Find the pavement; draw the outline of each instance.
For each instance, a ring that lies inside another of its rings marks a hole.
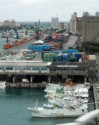
[[[70,47],[75,47],[75,44],[78,38],[77,36],[72,36],[74,35],[70,36],[66,43],[63,43],[63,49],[66,50]]]

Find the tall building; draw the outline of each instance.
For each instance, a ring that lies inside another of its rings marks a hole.
[[[82,17],[77,17],[76,20],[76,32],[81,34],[82,32]]]
[[[76,33],[76,23],[77,13],[75,13],[71,16],[70,25],[70,32],[72,33]]]
[[[59,21],[58,17],[52,17],[51,22],[51,27],[54,29],[58,29],[59,27]]]
[[[82,23],[82,35],[83,41],[92,42],[97,41],[97,38],[99,38],[99,12],[96,12],[96,15],[91,15],[87,12],[85,12],[84,14],[83,12]]]

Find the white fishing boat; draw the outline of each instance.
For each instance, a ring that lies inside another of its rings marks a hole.
[[[6,81],[0,81],[0,89],[5,89],[6,87]]]
[[[38,107],[34,107],[32,108],[28,107],[28,111],[29,109],[32,113],[32,116],[35,117],[77,117],[84,114],[88,112],[87,109],[89,107],[85,106],[87,107],[84,106],[78,107],[75,106],[75,107],[72,106],[68,108],[60,108],[62,107],[58,108],[59,107],[52,108]]]
[[[38,107],[37,103],[36,106],[32,107],[28,107],[28,111],[29,109],[32,113],[32,116],[35,117],[77,117],[84,114],[88,112],[88,91],[89,89],[82,85],[80,87],[80,85],[75,86],[71,81],[70,84],[68,82],[67,86],[63,86],[50,84],[46,86],[45,92],[47,93],[46,98],[48,98],[48,102],[47,106],[45,103],[44,105],[40,107]]]

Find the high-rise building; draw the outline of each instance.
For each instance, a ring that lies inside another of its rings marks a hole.
[[[82,32],[82,17],[77,17],[76,20],[76,32],[81,34]]]
[[[76,33],[76,23],[77,13],[75,13],[71,16],[70,25],[70,32],[72,33]]]
[[[58,29],[59,27],[59,21],[58,17],[52,17],[51,22],[51,27],[54,29]]]
[[[91,15],[87,12],[86,11],[83,15],[82,20],[82,33],[83,41],[92,42],[97,41],[97,39],[99,36],[99,12],[96,12],[96,15]]]

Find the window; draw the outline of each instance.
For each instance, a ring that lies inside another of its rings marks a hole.
[[[46,67],[42,67],[41,70],[47,70],[47,68]]]
[[[32,70],[40,70],[40,68],[38,67],[32,67]]]
[[[23,67],[23,70],[31,70],[31,67]]]
[[[22,67],[15,67],[15,70],[22,70]]]
[[[13,70],[13,67],[6,67],[6,70]]]
[[[4,67],[0,67],[0,70],[4,70]]]

